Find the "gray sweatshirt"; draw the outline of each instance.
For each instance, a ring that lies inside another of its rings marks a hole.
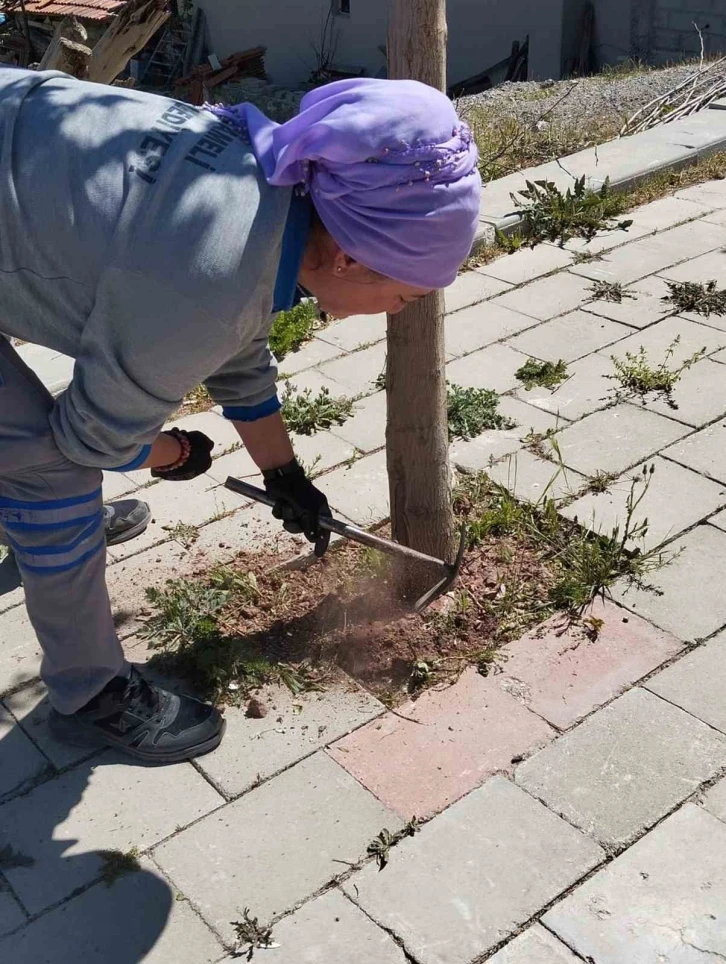
[[[204,381],[215,401],[235,411],[274,411],[276,368],[267,344],[273,294],[292,191],[268,186],[244,137],[206,111],[159,96],[76,81],[61,73],[0,69],[0,332],[63,352],[76,359],[72,384],[56,401],[50,420],[58,447],[67,458],[81,465],[109,468],[131,468],[141,463],[160,428],[191,388]]]

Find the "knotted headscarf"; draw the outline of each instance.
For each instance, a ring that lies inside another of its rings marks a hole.
[[[209,107],[215,114],[245,130],[268,183],[275,186],[303,185],[310,193],[321,221],[342,250],[365,266],[395,280],[421,288],[442,288],[452,283],[463,260],[469,255],[477,224],[481,184],[477,166],[478,154],[469,127],[459,119],[450,100],[438,90],[414,81],[359,78],[336,82],[311,91],[303,98],[299,115],[280,126],[250,104]]]

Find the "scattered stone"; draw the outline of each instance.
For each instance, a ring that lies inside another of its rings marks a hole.
[[[267,706],[258,699],[252,698],[249,702],[247,707],[246,716],[250,718],[261,719],[267,716],[268,712]]]

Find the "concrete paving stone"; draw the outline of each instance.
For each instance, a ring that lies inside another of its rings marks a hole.
[[[140,624],[140,615],[150,609],[146,594],[146,588],[162,589],[169,580],[191,575],[192,569],[190,556],[186,549],[173,539],[170,532],[164,533],[170,541],[143,551],[132,557],[123,559],[108,566],[106,578],[116,629],[121,636],[127,636],[137,631]]]
[[[446,352],[451,357],[458,357],[472,352],[538,324],[535,319],[503,307],[493,302],[488,302],[480,305],[475,305],[446,317],[445,326]]]
[[[7,693],[38,676],[41,655],[41,650],[34,631],[29,620],[24,606],[20,605],[1,614],[0,619],[0,695]]]
[[[554,731],[489,679],[485,679],[471,667],[449,689],[430,690],[401,710],[402,714],[418,721],[420,726],[390,714],[363,727],[329,748],[330,754],[388,807],[407,818],[414,814],[422,818],[438,812],[473,789],[494,773],[512,770],[512,757],[522,756],[552,739]]]
[[[718,513],[709,520],[709,525],[713,526],[722,531],[726,532],[726,508]]]
[[[21,579],[13,553],[9,552],[0,562],[0,614],[19,605],[24,602],[24,592]]]
[[[304,344],[301,348],[286,355],[278,363],[278,367],[283,376],[290,377],[325,362],[341,356],[344,352],[343,348],[316,337]]]
[[[32,915],[71,895],[75,889],[91,882],[100,874],[102,863],[97,851],[104,849],[128,850],[135,846],[142,850],[173,833],[177,826],[184,826],[222,805],[223,799],[189,763],[160,767],[135,766],[110,751],[35,788],[30,794],[10,801],[3,806],[0,845],[11,843],[16,850],[34,859],[33,866],[6,870],[5,875],[24,906]]]
[[[683,199],[710,206],[716,209],[721,208],[726,208],[726,188],[724,180],[711,180],[706,182],[692,186],[676,193],[675,198]]]
[[[382,451],[358,460],[349,467],[340,467],[324,477],[324,484],[328,500],[334,512],[341,513],[356,524],[368,527],[389,517],[389,500],[388,477],[386,463],[386,453]]]
[[[718,781],[715,785],[704,794],[702,802],[703,806],[711,813],[719,819],[726,823],[726,776]]]
[[[48,761],[24,732],[5,706],[0,702],[0,799],[11,793],[19,791],[31,781],[42,774],[49,766]]]
[[[0,944],[0,956],[13,964],[114,964],[129,964],[142,961],[146,964],[214,964],[224,953],[224,948],[196,914],[186,900],[178,900],[150,860],[141,858],[141,871],[121,877],[110,888],[100,883],[35,921]]]
[[[699,324],[695,324],[681,317],[668,317],[642,331],[632,334],[607,350],[608,357],[614,355],[623,361],[627,352],[637,354],[641,347],[645,348],[650,363],[655,367],[663,361],[669,349],[673,346],[673,352],[668,362],[669,366],[677,368],[702,349],[706,349],[706,355],[723,349],[726,334]],[[678,344],[674,346],[675,339],[680,339]],[[606,354],[604,349],[600,354]]]
[[[703,215],[703,220],[716,225],[726,226],[726,209],[722,208]]]
[[[621,473],[634,464],[638,464],[686,433],[687,427],[633,405],[619,404],[613,407],[591,414],[575,424],[564,429],[558,436],[560,449],[564,463],[584,475],[593,476],[599,472]]]
[[[614,383],[607,376],[613,373],[612,361],[596,353],[581,359],[567,366],[567,378],[552,390],[542,387],[536,387],[528,391],[521,387],[516,396],[531,405],[570,421],[576,420],[584,416],[614,403],[613,390]]]
[[[582,306],[585,311],[620,322],[634,328],[645,328],[665,318],[673,313],[673,306],[663,302],[662,298],[669,293],[664,279],[655,275],[643,279],[623,289],[625,294],[621,302],[613,302],[602,299],[592,299]],[[627,297],[627,293],[634,295],[634,297]]]
[[[537,504],[546,498],[553,499],[558,502],[573,495],[587,483],[586,478],[569,469],[562,469],[552,462],[542,459],[524,448],[487,469],[487,473],[492,480],[508,489],[517,499]]]
[[[523,333],[507,341],[506,344],[527,355],[543,360],[572,362],[597,350],[626,338],[632,332],[628,327],[583,311],[575,311]]]
[[[673,282],[685,282],[706,283],[713,280],[717,281],[721,288],[726,268],[726,253],[720,248],[706,254],[692,258],[678,265],[667,268],[660,272],[660,276],[665,280]]]
[[[319,332],[318,339],[345,351],[354,351],[364,344],[374,343],[385,339],[387,332],[387,317],[385,313],[380,314],[351,316],[335,322]]]
[[[9,891],[4,889],[3,881],[0,881],[0,938],[26,923],[26,917],[15,899]],[[2,943],[0,945],[0,954],[5,954]],[[9,961],[13,959],[12,958],[3,958]]]
[[[588,639],[580,626],[570,625],[560,616],[554,617],[542,626],[500,650],[501,674],[494,677],[500,687],[557,728],[565,730],[597,708],[615,697],[683,649],[681,642],[610,602],[597,600],[587,614],[604,622],[595,640]]]
[[[385,709],[376,699],[347,680],[341,679],[322,693],[302,694],[294,697],[285,686],[266,687],[256,696],[268,709],[268,715],[262,719],[250,719],[245,716],[245,708],[227,708],[225,715],[227,726],[225,740],[215,753],[198,761],[199,768],[229,797],[237,796],[249,789],[260,779],[265,779],[295,763],[381,714]]]
[[[544,433],[558,430],[563,424],[557,417],[532,407],[510,396],[503,396],[500,402],[499,411],[514,421],[515,425],[512,429],[489,430],[470,440],[456,439],[451,444],[451,463],[469,471],[488,471],[495,460],[521,451],[525,440],[531,433]]]
[[[555,246],[545,245],[539,245],[534,248],[522,248],[515,253],[502,257],[487,265],[477,269],[477,272],[516,285],[526,283],[570,265],[573,261],[573,255],[567,251]]]
[[[635,688],[602,709],[518,767],[515,776],[517,783],[577,827],[608,847],[622,847],[650,827],[726,765],[726,738],[686,713],[640,688]]]
[[[726,429],[726,421],[719,421],[692,434],[664,450],[663,455],[685,466],[710,477],[722,483],[726,483]]]
[[[725,374],[721,365],[709,359],[703,359],[688,370],[684,371],[674,389],[672,398],[678,408],[673,409],[666,400],[656,395],[646,402],[645,408],[684,423],[694,428],[705,424],[726,415],[726,396],[723,392]]]
[[[227,448],[240,442],[240,437],[232,421],[225,418],[210,410],[190,415],[186,415],[174,421],[174,427],[187,431],[201,431],[214,441],[215,445],[211,457],[216,458],[223,454]]]
[[[601,964],[693,964],[721,960],[726,954],[726,928],[723,923],[726,903],[726,826],[704,810],[689,803],[630,848],[544,915],[543,922],[584,959]]]
[[[455,282],[445,290],[445,301],[446,313],[449,314],[495,296],[510,289],[511,285],[498,279],[484,275],[477,271],[470,271],[459,274]]]
[[[279,946],[275,949],[274,964],[360,964],[407,964],[405,955],[388,933],[378,927],[343,895],[339,891],[333,890],[305,904],[293,914],[283,919],[274,927],[273,940]]]
[[[18,354],[34,371],[52,395],[57,395],[67,387],[73,376],[74,359],[56,351],[38,345],[26,344],[17,347]]]
[[[509,346],[501,344],[495,344],[449,363],[446,367],[446,377],[450,383],[462,386],[487,389],[502,393],[510,390],[520,384],[514,374],[527,360],[527,356],[517,352]]]
[[[580,964],[580,959],[575,957],[567,947],[542,926],[535,924],[508,944],[488,960],[488,964]]]
[[[138,553],[170,538],[170,529],[182,522],[189,525],[200,526],[240,506],[240,497],[226,489],[209,473],[190,481],[181,483],[168,481],[162,481],[139,492],[138,496],[149,504],[152,514],[152,519],[146,531],[134,539],[111,548],[108,555],[119,560]]]
[[[494,305],[505,307],[540,320],[545,321],[578,308],[582,303],[590,298],[589,288],[591,283],[588,279],[579,277],[565,270],[553,276],[541,279],[500,296],[493,301]]]
[[[467,964],[511,935],[537,911],[599,863],[604,855],[599,847],[504,778],[497,776],[431,821],[414,837],[401,842],[383,874],[373,863],[349,879],[343,887],[368,915],[400,937],[412,957],[421,964]]]
[[[622,582],[613,587],[613,597],[623,605],[683,640],[690,641],[704,639],[726,625],[726,602],[721,581],[713,576],[726,568],[726,533],[708,525],[699,526],[669,546],[666,558],[671,561],[663,568],[648,575],[647,582],[654,587],[656,592],[631,588]]]
[[[104,500],[107,502],[126,496],[137,488],[137,483],[132,479],[122,473],[112,472],[108,471],[103,473],[103,492]]]
[[[722,634],[687,654],[671,666],[649,680],[646,685],[648,689],[718,730],[726,734],[726,701],[723,696],[726,689],[726,635]]]
[[[372,346],[340,357],[319,367],[315,370],[338,386],[333,395],[343,395],[349,397],[372,394],[376,389],[376,380],[385,366],[387,346],[384,340]]]
[[[293,908],[362,857],[370,840],[384,827],[394,832],[402,822],[324,753],[318,753],[162,844],[155,852],[155,860],[174,883],[199,909],[204,919],[230,943],[233,935],[230,921],[239,920],[246,906],[262,920],[269,920]]]
[[[595,532],[610,534],[616,526],[623,532],[627,514],[627,503],[635,480],[635,498],[644,493],[643,468],[649,473],[651,465],[655,468],[654,474],[648,476],[650,483],[636,511],[634,522],[637,526],[648,519],[648,530],[644,537],[631,541],[631,547],[650,550],[689,528],[726,504],[726,487],[659,457],[655,457],[652,461],[632,469],[610,484],[606,492],[595,493],[589,492],[562,510],[562,514]]]
[[[72,765],[96,752],[87,746],[77,746],[57,740],[46,724],[51,711],[51,707],[46,688],[38,679],[11,695],[5,697],[3,702],[13,715],[22,729],[42,751],[56,768],[61,769]]]
[[[254,553],[262,551],[285,558],[293,558],[309,545],[303,536],[293,535],[284,530],[280,521],[274,518],[270,509],[265,506],[254,504],[243,508],[231,515],[200,528],[198,537],[189,550],[191,564],[195,571],[215,564],[228,562],[240,553]]]
[[[329,377],[322,374],[321,368],[316,367],[301,371],[287,378],[281,379],[278,385],[278,392],[281,397],[290,385],[295,392],[301,393],[308,389],[316,396],[322,388],[327,388],[333,396],[340,396],[345,394],[340,384]],[[348,356],[339,356],[343,358]]]
[[[387,410],[386,391],[379,391],[356,403],[353,415],[341,425],[336,425],[331,428],[331,434],[349,443],[366,454],[385,446],[385,438]]]

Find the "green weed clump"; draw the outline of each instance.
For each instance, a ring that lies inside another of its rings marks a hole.
[[[298,350],[311,337],[320,317],[316,301],[307,299],[288,311],[283,311],[278,313],[272,326],[269,337],[270,348],[278,361],[282,360],[286,355]]]
[[[615,356],[610,356],[615,368],[615,374],[605,376],[618,382],[621,387],[615,391],[618,396],[639,397],[644,405],[650,395],[656,394],[664,397],[668,405],[674,409],[678,407],[673,397],[673,392],[682,375],[704,356],[707,350],[705,347],[695,353],[678,366],[671,367],[671,361],[681,339],[678,335],[668,348],[663,360],[655,366],[650,363],[645,349],[642,345],[637,353],[626,352],[625,359],[619,359]]]
[[[287,382],[282,397],[282,416],[289,430],[300,435],[311,435],[319,431],[328,429],[334,424],[342,424],[352,415],[354,400],[342,396],[334,397],[326,387],[321,388],[316,396],[309,388],[299,393],[294,385]]]
[[[484,389],[467,388],[451,383],[447,388],[447,405],[449,434],[451,438],[472,439],[487,430],[506,430],[514,427],[515,423],[498,411],[500,398],[496,392]]]
[[[556,388],[560,383],[568,378],[567,367],[566,363],[561,359],[556,362],[546,361],[539,361],[530,357],[527,362],[515,372],[515,377],[523,383],[525,390],[530,391],[536,387],[544,387],[550,389]]]

